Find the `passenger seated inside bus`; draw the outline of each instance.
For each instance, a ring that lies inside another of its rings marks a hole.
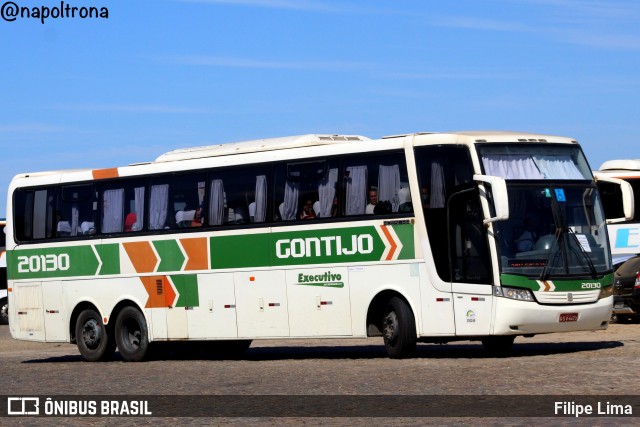
[[[190,227],[201,227],[202,225],[202,219],[201,208],[198,207],[195,211],[193,220],[191,222]]]
[[[378,202],[378,194],[377,189],[371,189],[368,194],[369,199],[369,203],[366,206],[365,210],[365,214],[374,214],[374,209]]]
[[[135,212],[131,212],[126,216],[124,226],[124,231],[127,232],[137,231],[134,227],[137,221],[137,216]]]
[[[306,219],[312,219],[316,218],[316,214],[313,208],[313,201],[311,200],[307,200],[303,206],[299,215],[299,219],[305,220]]]

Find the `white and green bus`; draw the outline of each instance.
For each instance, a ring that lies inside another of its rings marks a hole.
[[[489,351],[504,354],[511,349],[515,336],[607,328],[612,308],[612,265],[604,215],[593,175],[577,141],[554,136],[502,132],[414,133],[373,140],[361,136],[315,135],[269,139],[171,151],[148,163],[108,169],[20,174],[9,187],[7,239],[10,330],[15,339],[76,343],[82,356],[91,362],[110,358],[117,347],[124,361],[140,361],[156,342],[185,340],[212,343],[224,351],[243,352],[254,339],[382,337],[389,357],[398,358],[413,355],[417,342],[481,341]]]

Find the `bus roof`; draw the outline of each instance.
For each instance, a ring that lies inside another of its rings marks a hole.
[[[640,159],[627,159],[625,160],[612,160],[606,161],[600,166],[599,171],[640,171]]]
[[[436,144],[512,143],[549,143],[576,144],[575,140],[571,138],[522,132],[484,130],[486,131],[463,131],[435,133],[423,132],[383,137],[375,140],[359,135],[313,134],[272,138],[177,149],[160,155],[155,161],[130,164],[126,166],[103,169],[76,169],[17,174],[14,178],[13,183],[23,179],[29,179],[31,183],[46,184],[53,182],[72,182],[80,180],[102,179],[120,176],[133,176],[140,173],[165,172],[173,168],[171,162],[195,160],[188,168],[206,167],[203,163],[198,161],[217,158],[221,160],[215,164],[225,165],[232,164],[224,160],[230,159],[237,155],[251,155],[254,162],[256,156],[261,159],[267,158],[261,154],[283,152],[289,149],[311,149],[315,147],[330,146],[336,147],[340,151],[355,142],[356,147],[346,149],[365,152],[369,146],[375,149],[392,145],[391,141],[395,140],[396,145],[406,138],[411,138],[416,146]],[[268,156],[273,160],[281,157],[277,156]],[[302,151],[296,154],[305,156]]]
[[[386,136],[382,139],[389,139],[410,136],[420,136],[429,139],[454,138],[467,143],[489,143],[520,142],[524,143],[528,142],[535,143],[561,143],[574,144],[578,142],[572,138],[551,135],[512,131],[476,130],[471,131],[459,131],[439,133],[431,132],[422,132],[411,134]]]
[[[166,153],[158,157],[155,161],[156,163],[210,157],[215,157],[235,154],[275,150],[341,143],[355,141],[366,141],[371,139],[358,135],[313,134],[275,138],[263,139],[240,142],[229,143],[198,147],[178,149]]]
[[[370,141],[370,138],[359,135],[314,134],[303,135],[264,139],[220,144],[198,147],[177,149],[163,154],[156,159],[156,163],[211,157],[215,157],[245,153],[270,151],[304,147],[362,141]],[[468,143],[481,142],[540,142],[577,143],[574,139],[570,138],[522,132],[504,131],[459,131],[441,133],[421,132],[409,134],[386,136],[380,139],[390,139],[411,136],[425,136],[430,139],[447,139],[454,138]]]

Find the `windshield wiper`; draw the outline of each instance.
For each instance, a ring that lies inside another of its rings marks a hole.
[[[593,279],[597,279],[597,272],[593,263],[591,259],[582,245],[573,230],[569,228],[568,230],[568,234],[572,236],[574,241],[577,245],[580,250],[580,251],[586,260],[590,270]],[[575,249],[572,248],[572,249],[575,253]]]
[[[549,254],[547,258],[543,269],[538,279],[543,281],[548,279],[550,273],[551,265],[552,261],[555,261],[555,259],[560,252],[560,245],[559,240],[563,233],[562,229],[558,227],[555,232],[555,237],[554,242],[549,249]],[[554,248],[559,249],[554,252]]]

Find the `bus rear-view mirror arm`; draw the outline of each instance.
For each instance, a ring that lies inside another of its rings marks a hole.
[[[484,183],[490,185],[492,190],[492,196],[495,213],[496,216],[483,220],[483,224],[487,224],[493,222],[505,220],[509,219],[509,206],[506,182],[502,177],[483,175],[474,175],[473,177],[474,181]]]
[[[615,184],[619,186],[621,191],[622,196],[624,217],[618,218],[607,219],[605,223],[610,224],[627,221],[633,219],[634,215],[634,198],[633,189],[630,183],[621,179],[601,176],[596,174],[595,178],[597,182],[605,182]]]

